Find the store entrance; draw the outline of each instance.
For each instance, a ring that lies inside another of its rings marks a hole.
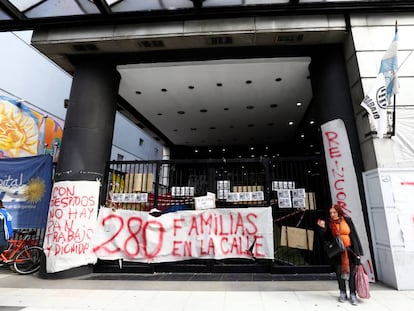
[[[316,156],[310,157],[288,157],[252,159],[208,159],[153,161],[113,161],[108,164],[104,191],[102,195],[106,199],[105,206],[116,209],[153,213],[156,209],[158,219],[182,211],[191,213],[200,209],[197,205],[197,199],[209,193],[215,193],[213,210],[244,211],[249,208],[271,208],[272,240],[274,247],[274,259],[264,259],[244,256],[219,259],[200,256],[185,260],[169,261],[153,263],[138,259],[100,260],[95,267],[96,271],[141,272],[185,272],[226,273],[230,272],[263,273],[309,273],[328,272],[329,268],[316,228],[316,219],[322,217],[329,200],[327,190],[323,158]],[[132,200],[130,196],[144,194],[147,199],[139,202]]]

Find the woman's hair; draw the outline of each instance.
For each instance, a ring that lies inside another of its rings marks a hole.
[[[330,209],[333,208],[337,211],[338,215],[338,216],[342,217],[345,216],[345,213],[341,206],[337,204],[332,204],[332,207],[331,205]]]

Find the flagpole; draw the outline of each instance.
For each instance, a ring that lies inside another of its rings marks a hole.
[[[396,95],[394,92],[393,101],[393,113],[392,115],[393,119],[392,124],[392,128],[391,137],[395,136],[396,129],[395,131],[396,125]],[[398,30],[397,19],[395,22],[395,34],[397,34]]]

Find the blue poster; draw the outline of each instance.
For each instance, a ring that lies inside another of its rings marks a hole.
[[[17,158],[0,159],[0,198],[3,202],[4,206],[13,217],[13,229],[36,228],[45,228],[46,224],[50,198],[52,181],[52,157],[48,155]]]

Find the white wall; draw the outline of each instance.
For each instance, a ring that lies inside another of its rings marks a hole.
[[[387,15],[385,14],[367,15],[356,15],[351,17],[352,32],[361,80],[364,93],[367,92],[377,76],[381,60],[393,39],[395,31],[395,23],[397,20],[399,37],[398,44],[398,56],[400,68],[398,74],[400,87],[396,102],[397,109],[396,112],[396,135],[390,139],[388,138],[372,138],[372,142],[375,147],[377,158],[376,157],[378,167],[414,167],[414,136],[411,134],[414,129],[414,90],[414,42],[412,39],[414,35],[414,14],[400,14]],[[358,107],[363,113],[363,108],[358,105],[362,99],[354,97],[354,107]],[[367,154],[363,156],[371,156]]]
[[[401,13],[392,15],[382,14],[356,15],[351,17],[352,33],[354,49],[354,55],[349,55],[349,59],[356,59],[356,70],[350,70],[350,81],[352,95],[365,169],[364,178],[364,186],[378,279],[395,288],[403,290],[414,289],[414,268],[413,264],[414,250],[412,234],[414,230],[414,210],[412,206],[412,188],[414,181],[414,115],[414,43],[412,39],[414,35],[414,13],[406,14]],[[396,132],[394,137],[379,138],[368,133],[375,130],[360,103],[363,97],[369,90],[378,73],[381,60],[394,38],[396,20],[398,24],[398,56],[400,69],[398,73],[400,86],[396,101]]]
[[[30,45],[32,31],[23,31],[21,32],[0,32],[0,88],[15,97],[23,99],[29,103],[48,112],[50,114],[63,120],[66,115],[66,110],[64,107],[64,100],[69,98],[72,81],[72,76],[63,70]],[[113,143],[111,160],[116,160],[118,154],[124,155],[124,160],[158,160],[162,159],[162,146],[123,116],[117,112],[115,122]],[[139,146],[140,139],[144,142]]]
[[[52,63],[43,55],[30,45],[31,30],[22,32],[0,32],[0,87],[7,92],[47,111],[51,114],[64,120],[66,113],[64,106],[64,99],[69,97],[72,77]]]
[[[113,144],[111,156],[111,160],[117,160],[117,155],[120,154],[124,156],[124,160],[162,160],[163,146],[141,130],[134,124],[121,114],[117,113],[115,122]],[[139,144],[141,139],[141,145]]]

